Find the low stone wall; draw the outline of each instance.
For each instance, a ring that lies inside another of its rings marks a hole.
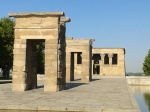
[[[119,75],[101,75],[98,77],[103,78],[125,78],[125,76]],[[93,76],[94,76],[94,75],[93,74]]]
[[[135,85],[131,86],[133,85],[129,86],[131,89],[133,93],[141,93],[145,94],[146,93],[150,93],[150,86],[135,86],[137,85],[133,86]]]
[[[37,74],[37,80],[44,80],[44,76],[46,75],[42,74]]]
[[[135,85],[146,86],[150,86],[150,76],[126,76],[127,82],[129,85]]]

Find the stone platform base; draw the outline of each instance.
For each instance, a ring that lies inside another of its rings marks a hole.
[[[47,92],[43,92],[44,90],[43,85],[43,81],[42,80],[38,81],[38,88],[36,89],[23,92],[12,92],[11,89],[11,83],[4,84],[0,84],[0,112],[12,112],[47,112],[45,111],[52,112],[67,112],[65,111],[72,112],[140,112],[140,110],[127,83],[125,78],[101,78],[93,77],[93,78],[92,82],[87,83],[83,83],[78,79],[72,82],[68,83],[67,84],[67,89],[62,91],[53,93]]]

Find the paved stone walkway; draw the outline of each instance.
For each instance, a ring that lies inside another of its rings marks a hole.
[[[89,83],[85,84],[80,82],[80,80],[77,80],[67,84],[67,90],[61,91],[62,92],[51,93],[47,93],[43,92],[43,81],[39,81],[39,84],[38,89],[22,92],[12,92],[11,89],[11,83],[4,84],[0,84],[0,112],[5,112],[6,110],[4,109],[10,109],[10,112],[26,112],[23,110],[28,110],[33,111],[38,110],[38,112],[45,112],[45,110],[49,110],[51,112],[69,111],[74,112],[78,112],[76,111],[83,112],[140,112],[139,108],[127,84],[126,83],[126,79],[122,78],[102,78],[98,79],[97,77],[94,77],[93,81]],[[12,109],[18,109],[16,110],[12,111],[14,110]]]

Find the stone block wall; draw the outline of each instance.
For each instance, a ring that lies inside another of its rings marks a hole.
[[[126,76],[127,83],[130,85],[141,86],[150,86],[150,77],[148,76]]]
[[[70,21],[70,19],[65,17],[63,12],[50,12],[46,13],[12,13],[8,15],[11,17],[15,17],[15,29],[14,52],[13,70],[12,75],[13,75],[13,79],[12,90],[15,91],[24,91],[30,89],[36,88],[37,87],[37,83],[36,62],[36,54],[35,56],[36,48],[35,50],[34,42],[39,41],[37,42],[43,41],[41,42],[45,41],[45,72],[44,91],[56,92],[65,88],[65,70],[66,66],[65,59],[65,32],[66,26],[65,28],[65,23]]]
[[[100,75],[107,76],[119,76],[117,75],[125,76],[125,49],[123,48],[93,48],[92,51],[93,56],[95,54],[100,54],[101,58],[101,60],[99,60],[100,71]],[[117,54],[117,64],[112,64],[112,58],[114,54]],[[104,58],[106,54],[108,54],[109,60],[109,64],[104,64]]]
[[[81,54],[82,60],[82,64],[80,65],[80,69],[78,69],[82,71],[78,71],[79,72],[81,72],[81,81],[84,82],[88,82],[92,79],[91,72],[91,66],[92,62],[91,64],[92,47],[91,48],[93,40],[91,39],[79,39],[67,38],[66,41],[66,46],[67,44],[66,49],[66,80],[69,82],[73,80],[74,80],[74,76],[77,71],[77,65],[75,60],[77,60],[76,57],[77,55],[76,54],[80,52]]]

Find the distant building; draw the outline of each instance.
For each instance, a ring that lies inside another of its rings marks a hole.
[[[92,51],[92,74],[102,75],[105,76],[105,75],[110,76],[125,76],[125,49],[123,48],[93,48]]]
[[[80,76],[82,81],[82,78],[86,76],[87,80],[91,78],[93,76],[91,75],[109,76],[125,76],[125,49],[123,48],[92,48],[92,39],[79,39],[67,38],[66,41],[66,60],[67,58],[66,65],[67,70],[66,75],[67,81],[70,81],[74,79],[74,76]]]

